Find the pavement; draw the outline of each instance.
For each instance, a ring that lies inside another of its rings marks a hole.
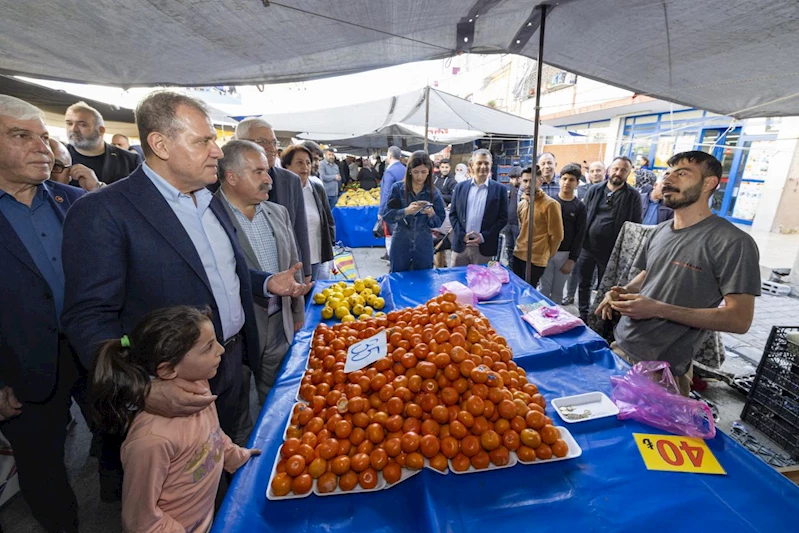
[[[99,501],[99,488],[97,478],[97,460],[88,456],[91,435],[77,406],[73,405],[72,412],[77,422],[68,435],[65,452],[65,459],[71,483],[78,497],[82,533],[105,533],[121,531],[119,516],[121,509],[120,504],[104,504]],[[754,321],[750,331],[743,335],[725,334],[721,335],[728,353],[722,370],[735,375],[743,375],[755,372],[766,344],[772,326],[799,326],[799,297],[763,295],[756,300]],[[720,381],[708,382],[708,389],[701,394],[717,405],[720,417],[717,427],[729,434],[734,423],[738,422],[746,399],[743,393]],[[39,533],[44,532],[32,518],[24,500],[18,495],[0,509],[0,530],[9,533]],[[379,276],[388,273],[388,262],[380,258],[385,252],[385,248],[362,248],[353,250],[358,277]],[[765,445],[777,451],[778,447],[763,436],[750,428],[751,432]],[[259,414],[254,406],[252,413],[255,418]],[[257,404],[253,385],[253,405]]]

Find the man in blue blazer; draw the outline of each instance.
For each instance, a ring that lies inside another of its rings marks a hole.
[[[3,268],[0,280],[0,430],[12,445],[19,476],[20,489],[34,516],[47,531],[78,531],[77,499],[68,482],[63,456],[73,388],[83,373],[81,366],[62,331],[59,316],[64,300],[64,275],[61,262],[62,224],[71,205],[85,193],[82,189],[48,181],[53,158],[41,112],[33,106],[10,96],[0,95],[0,264]]]
[[[378,213],[383,213],[385,209],[394,184],[398,182],[402,182],[405,178],[406,168],[401,162],[402,154],[401,149],[396,146],[390,146],[387,151],[386,168],[381,179],[380,190],[380,203]],[[383,259],[388,260],[391,246],[391,239],[392,227],[387,225],[385,229],[385,244],[387,252]],[[379,214],[377,219],[382,220],[382,218]]]
[[[75,205],[66,220],[63,252],[66,280],[66,296],[62,318],[67,335],[87,368],[91,367],[99,342],[129,334],[146,312],[173,305],[209,306],[212,310],[215,330],[226,351],[217,373],[210,383],[212,396],[200,386],[182,380],[154,381],[146,402],[146,410],[165,416],[186,416],[202,409],[215,399],[222,430],[232,435],[238,412],[238,399],[243,362],[255,370],[260,368],[258,334],[253,308],[253,296],[296,296],[307,293],[311,286],[295,282],[293,274],[302,268],[301,262],[277,275],[249,270],[232,224],[220,200],[204,187],[216,181],[217,161],[223,154],[215,141],[216,134],[203,102],[175,92],[159,91],[146,96],[136,107],[136,121],[146,154],[145,163],[124,180],[102,189]],[[121,481],[119,458],[120,438],[105,437],[101,459],[101,489],[108,492]],[[116,495],[106,492],[107,499]]]
[[[470,264],[486,264],[493,256],[498,255],[498,240],[500,232],[508,223],[508,193],[506,187],[490,178],[492,159],[491,153],[485,149],[479,149],[473,153],[470,164],[472,179],[458,183],[453,192],[449,216],[453,231],[451,239],[453,255],[452,266],[464,266]]]

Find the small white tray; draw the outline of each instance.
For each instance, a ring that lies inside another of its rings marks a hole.
[[[608,396],[601,392],[591,392],[582,394],[554,399],[550,403],[564,422],[571,423],[584,422],[595,419],[618,415],[619,411],[618,407],[614,404]],[[585,418],[575,419],[571,419],[565,415],[571,413],[577,415],[582,414],[587,410],[591,412]],[[573,407],[573,411],[566,411],[565,407]]]
[[[498,466],[490,462],[486,468],[482,469],[477,469],[473,466],[470,465],[466,471],[456,471],[453,467],[452,460],[449,460],[449,468],[452,473],[457,475],[479,473],[501,469],[510,468],[516,465],[518,461],[516,454],[513,452],[509,452],[509,461],[506,465]]]
[[[530,465],[543,464],[577,458],[581,456],[582,452],[581,448],[566,427],[557,426],[556,429],[558,429],[560,433],[561,439],[565,441],[568,447],[568,454],[564,457],[557,457],[553,456],[552,458],[546,460],[536,459],[535,461],[527,462],[519,459],[518,463],[526,465]],[[515,457],[515,452],[511,454]]]

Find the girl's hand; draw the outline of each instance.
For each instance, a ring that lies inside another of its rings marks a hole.
[[[404,209],[405,216],[410,216],[414,215],[419,212],[422,208],[422,203],[418,202],[413,202],[407,207]]]
[[[432,218],[435,214],[433,207],[429,205],[424,208],[421,212],[426,215],[430,218]]]

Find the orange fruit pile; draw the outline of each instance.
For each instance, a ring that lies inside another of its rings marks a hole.
[[[280,459],[270,485],[275,496],[308,494],[316,480],[318,493],[376,487],[380,475],[390,485],[400,480],[403,468],[417,470],[427,466],[443,472],[450,468],[457,472],[507,465],[513,452],[522,463],[566,456],[569,448],[545,412],[545,399],[513,360],[507,341],[492,328],[488,320],[473,307],[456,304],[454,294],[448,293],[429,300],[425,305],[390,312],[385,316],[330,326],[321,323],[315,330],[306,371],[300,385],[299,396],[304,403],[295,404],[280,452]],[[364,369],[346,374],[344,370],[348,347],[385,330],[388,342],[388,355]]]

